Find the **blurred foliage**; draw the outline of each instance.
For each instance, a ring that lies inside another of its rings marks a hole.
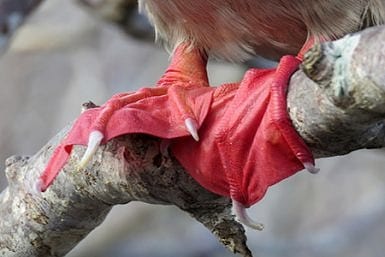
[[[77,1],[97,16],[109,22],[113,22],[121,28],[128,34],[134,37],[143,40],[154,41],[154,31],[152,27],[145,16],[138,11],[138,4],[136,0],[79,0]]]

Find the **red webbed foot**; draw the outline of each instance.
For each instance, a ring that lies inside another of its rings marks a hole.
[[[250,69],[240,83],[232,86],[226,85],[218,88],[214,97],[213,103],[200,134],[201,138],[200,142],[194,142],[189,138],[181,138],[173,144],[173,153],[179,161],[194,178],[207,189],[220,195],[229,196],[232,200],[234,213],[242,224],[258,230],[263,229],[263,225],[252,220],[247,214],[246,209],[260,200],[265,194],[269,187],[293,175],[304,168],[313,173],[318,171],[314,166],[314,159],[311,152],[293,126],[287,111],[286,94],[291,75],[298,69],[301,59],[291,56],[284,56],[276,69],[264,70]]]
[[[92,125],[88,140],[87,149],[79,164],[79,168],[85,167],[108,132],[107,127],[113,115],[120,110],[135,103],[141,102],[145,103],[150,102],[149,98],[160,97],[168,97],[170,103],[174,111],[169,118],[183,121],[185,129],[196,141],[199,141],[198,129],[201,117],[200,113],[202,108],[197,106],[195,96],[199,96],[203,88],[209,87],[206,69],[207,59],[206,55],[197,49],[181,44],[175,49],[170,66],[154,88],[143,88],[133,93],[126,93],[118,94],[114,96],[102,106],[102,110],[98,115]]]
[[[198,131],[208,113],[211,103],[214,89],[209,87],[206,70],[207,56],[197,49],[181,44],[176,49],[173,55],[170,66],[154,88],[144,88],[132,93],[123,93],[115,95],[102,106],[89,109],[83,112],[73,125],[66,137],[55,150],[45,169],[42,173],[37,183],[41,191],[45,191],[49,187],[68,160],[74,145],[87,145],[87,149],[78,166],[79,169],[84,168],[95,153],[99,145],[121,135],[133,133],[143,133],[165,139],[169,139],[191,135],[197,141],[199,140]]]

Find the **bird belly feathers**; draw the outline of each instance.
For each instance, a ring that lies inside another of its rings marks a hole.
[[[257,54],[270,58],[278,58],[285,54],[295,54],[310,35],[316,38],[329,39],[336,39],[348,33],[360,30],[365,27],[383,23],[385,19],[385,0],[296,0],[292,1],[282,0],[193,0],[139,0],[140,9],[146,12],[150,20],[154,25],[158,39],[162,40],[171,50],[181,42],[188,42],[192,47],[196,47],[208,52],[210,55],[235,61],[245,59],[253,55]]]

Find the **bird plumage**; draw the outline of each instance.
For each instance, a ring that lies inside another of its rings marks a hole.
[[[181,42],[186,42],[209,53],[210,55],[231,60],[242,60],[256,54],[271,58],[277,58],[285,54],[296,54],[309,36],[319,39],[335,39],[352,32],[357,31],[365,27],[385,23],[385,0],[296,0],[292,1],[282,0],[196,0],[192,1],[172,0],[139,0],[140,9],[147,14],[154,26],[158,38],[165,42],[171,50]]]

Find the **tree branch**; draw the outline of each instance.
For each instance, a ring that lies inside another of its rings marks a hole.
[[[0,256],[63,256],[103,220],[113,205],[137,201],[159,204],[172,204],[187,212],[213,232],[230,250],[240,253],[244,256],[252,256],[246,245],[246,238],[243,227],[233,219],[230,211],[231,205],[229,199],[210,193],[196,183],[172,156],[161,152],[159,139],[143,135],[127,135],[113,140],[99,149],[91,165],[84,171],[78,171],[75,165],[84,151],[84,147],[75,147],[70,160],[48,191],[44,193],[35,192],[32,185],[44,168],[53,150],[65,135],[69,128],[65,128],[33,157],[10,157],[6,163],[6,174],[10,185],[0,194]],[[376,148],[384,146],[385,89],[383,68],[385,60],[385,50],[380,42],[385,42],[385,27],[376,27],[338,41],[315,46],[307,55],[303,65],[303,71],[298,71],[292,78],[288,95],[289,113],[297,130],[318,157],[341,155],[360,148]]]
[[[354,35],[349,35],[338,41],[325,43],[314,47],[308,52],[302,66],[302,71],[297,72],[292,78],[288,95],[288,101],[289,113],[295,127],[311,149],[316,157],[322,157],[342,155],[358,149],[369,148],[380,148],[384,146],[385,132],[384,124],[385,112],[385,76],[382,68],[385,63],[385,50],[380,42],[385,39],[385,26],[367,29]]]
[[[205,190],[194,181],[172,157],[161,155],[160,150],[160,140],[142,135],[129,135],[113,140],[99,149],[93,163],[85,170],[80,172],[75,168],[85,147],[76,147],[69,162],[48,191],[42,194],[34,191],[32,185],[44,168],[53,150],[65,135],[69,128],[62,131],[36,154],[33,158],[23,157],[10,157],[6,163],[6,174],[10,184],[0,196],[0,256],[63,256],[93,229],[102,222],[113,205],[127,203],[131,201],[140,201],[156,204],[172,204],[187,212],[208,228],[230,249],[235,252],[239,252],[244,256],[252,256],[246,245],[246,239],[243,228],[239,223],[235,222],[230,210],[231,206],[229,199],[215,195]]]

